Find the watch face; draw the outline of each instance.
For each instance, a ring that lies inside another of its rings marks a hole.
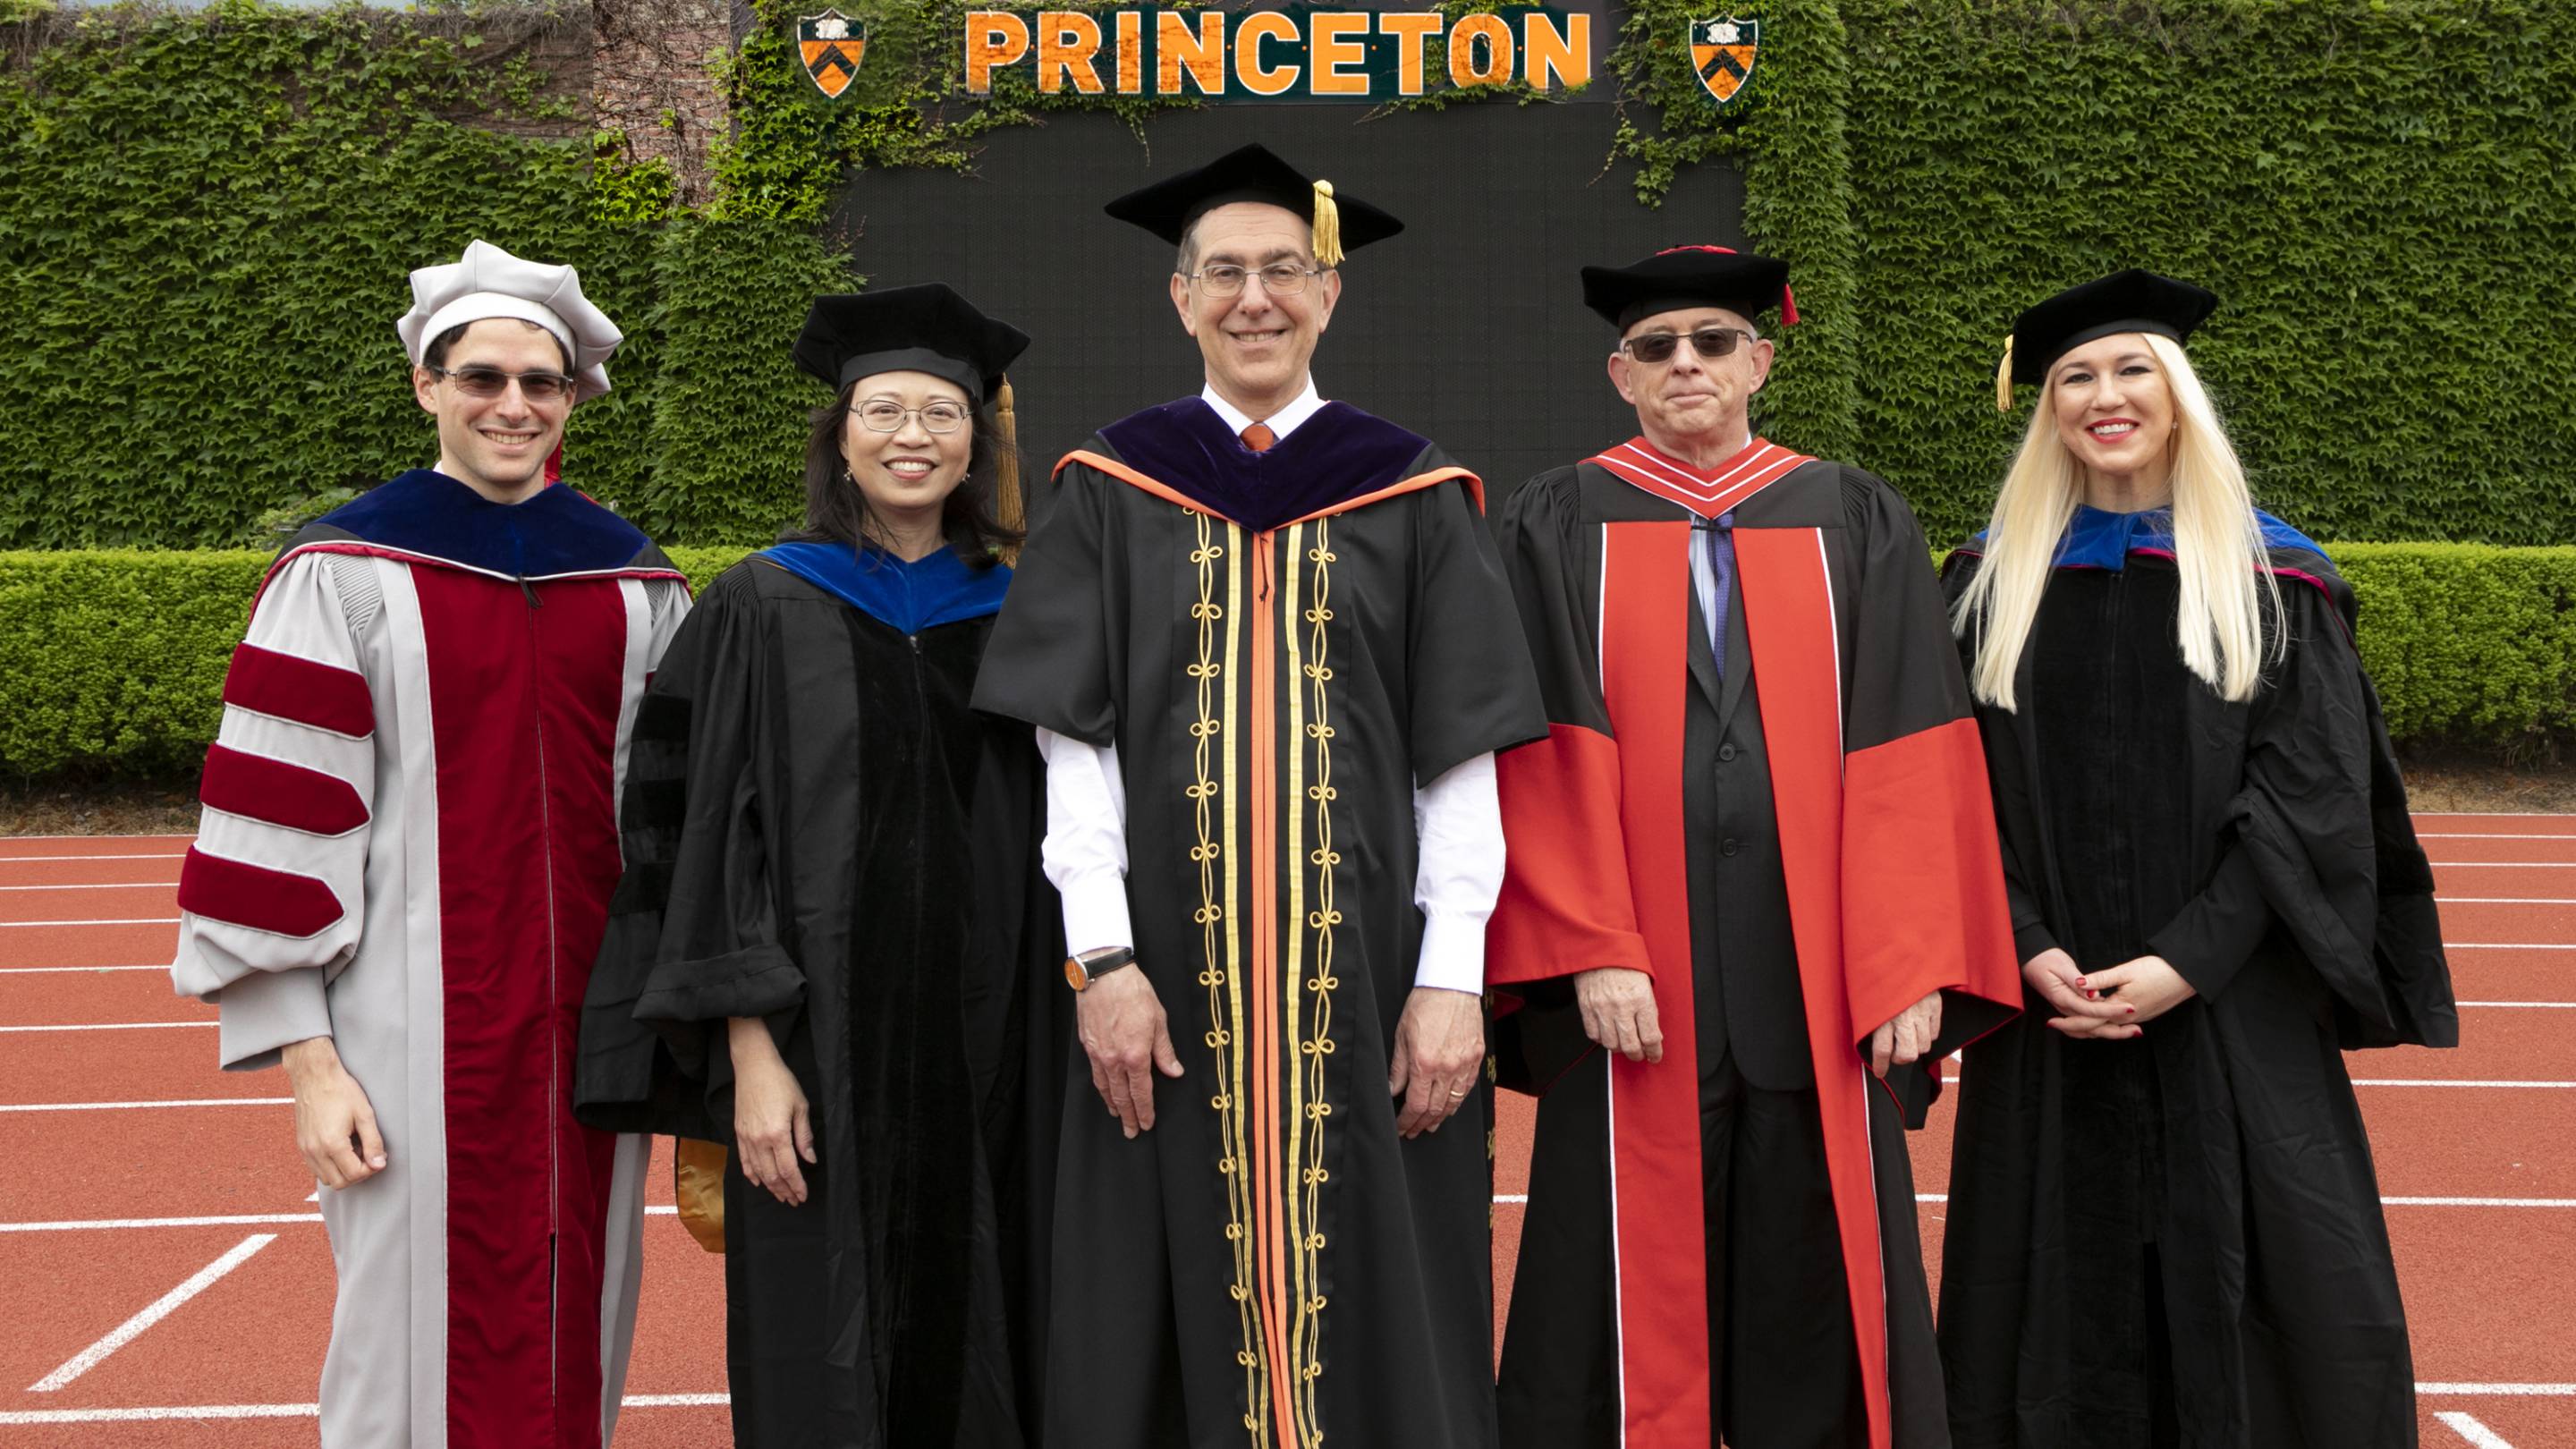
[[[1087,985],[1090,978],[1078,960],[1068,958],[1064,968],[1064,974],[1069,986],[1077,992],[1083,990]]]

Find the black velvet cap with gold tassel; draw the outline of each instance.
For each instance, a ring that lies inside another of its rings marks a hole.
[[[996,394],[996,425],[1001,445],[996,468],[995,519],[1004,529],[1014,533],[1023,532],[1027,526],[1016,436],[1015,395],[1008,377],[1002,376]],[[999,550],[1002,563],[1015,566],[1022,548],[1019,544],[1005,544]]]
[[[918,370],[953,382],[966,392],[970,406],[980,409],[997,395],[1005,369],[1028,347],[1030,338],[1009,324],[986,317],[946,284],[932,283],[815,297],[792,353],[799,369],[836,390],[871,374]]]
[[[1313,254],[1322,267],[1337,267],[1347,253],[1400,233],[1404,224],[1393,215],[1358,198],[1340,193],[1330,181],[1311,178],[1257,143],[1241,147],[1202,166],[1150,184],[1110,201],[1103,209],[1109,216],[1136,226],[1176,246],[1194,222],[1212,208],[1236,202],[1254,202],[1281,207],[1309,222]]]
[[[2021,312],[2006,342],[1995,380],[1998,410],[2011,411],[2015,384],[2041,384],[2055,362],[2077,347],[2106,336],[2127,333],[2154,334],[2182,343],[2218,306],[2218,297],[2204,288],[2134,267],[2066,290]]]

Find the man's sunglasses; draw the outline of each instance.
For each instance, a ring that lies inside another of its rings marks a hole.
[[[1742,329],[1711,326],[1697,329],[1687,335],[1696,354],[1706,361],[1730,356],[1742,341],[1756,340],[1753,334]],[[1638,362],[1651,365],[1664,363],[1674,355],[1683,335],[1670,332],[1649,332],[1625,339],[1619,347]]]
[[[557,372],[538,370],[514,373],[484,366],[467,366],[453,369],[433,367],[427,370],[451,381],[467,396],[489,399],[503,395],[512,381],[517,381],[524,398],[533,403],[547,403],[571,396],[574,379]]]

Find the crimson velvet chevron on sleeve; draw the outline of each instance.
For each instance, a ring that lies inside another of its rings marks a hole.
[[[1489,936],[1489,982],[1517,1006],[1496,1029],[1506,1082],[1542,1093],[1529,1207],[1500,1380],[1506,1445],[1704,1446],[1713,1442],[1931,1444],[1944,1432],[1940,1379],[1900,1124],[1937,1092],[1937,1057],[2006,1019],[2020,997],[1980,744],[1920,533],[1902,502],[1875,477],[1757,440],[1714,469],[1692,468],[1639,439],[1526,484],[1504,514],[1502,552],[1546,695],[1550,736],[1497,761],[1510,864]],[[1571,977],[1604,966],[1648,972],[1666,1044],[1659,1064],[1590,1050],[1574,1005]],[[1941,1034],[1922,1062],[1874,1080],[1865,1049],[1872,1030],[1935,991],[1945,999]]]
[[[620,1399],[638,1268],[645,1140],[586,1130],[572,1120],[569,1088],[577,1014],[620,866],[615,807],[629,729],[647,680],[688,603],[683,580],[639,532],[567,487],[506,507],[437,472],[408,472],[306,529],[268,573],[225,685],[222,724],[203,776],[201,832],[182,869],[176,986],[221,1008],[220,1059],[229,1070],[274,1066],[283,1046],[328,1035],[377,1115],[390,1165],[370,1179],[320,1196],[340,1278],[320,1401],[325,1445],[592,1449],[605,1441]]]

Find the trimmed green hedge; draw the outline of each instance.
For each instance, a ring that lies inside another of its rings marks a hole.
[[[2576,547],[2503,549],[2467,544],[2349,544],[2328,550],[2356,591],[2361,611],[2360,652],[2382,696],[2392,733],[2401,740],[2454,741],[2519,755],[2576,729]]]
[[[171,777],[195,770],[218,724],[222,676],[267,556],[252,551],[156,551],[0,552],[0,747],[0,777]],[[2528,753],[2576,731],[2576,547],[2512,549],[2446,544],[2347,544],[2329,550],[2361,596],[2362,652],[2383,696],[2394,734],[2412,743],[2456,743],[2509,754]],[[675,561],[700,586],[748,552],[740,546],[671,549]]]

